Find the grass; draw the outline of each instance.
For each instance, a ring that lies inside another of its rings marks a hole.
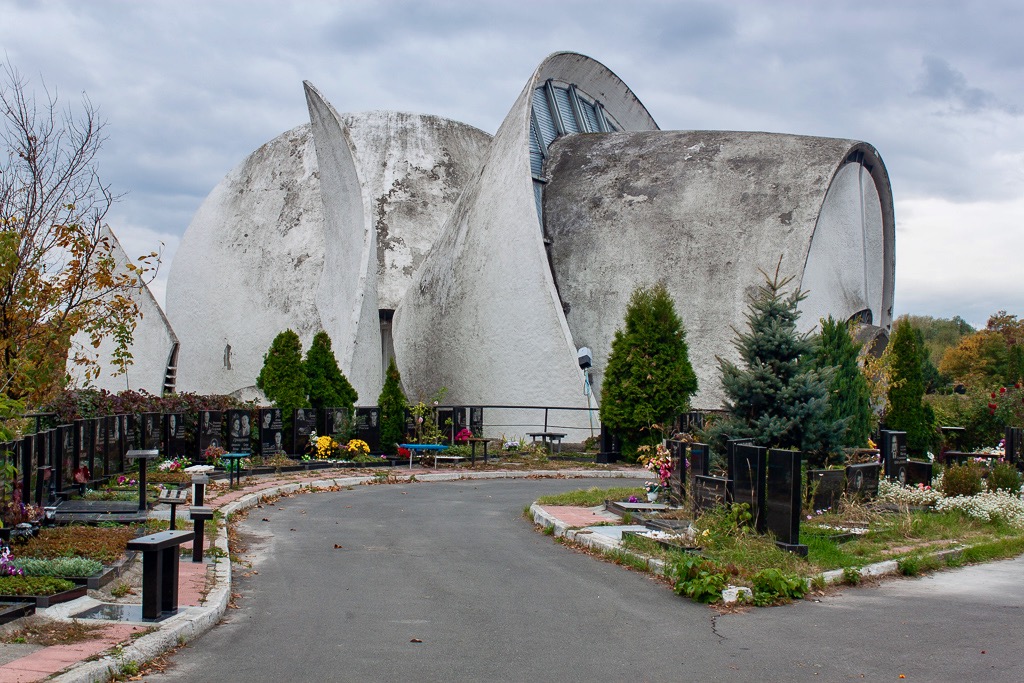
[[[86,624],[75,619],[70,622],[55,621],[38,619],[30,620],[28,624],[16,630],[6,632],[0,635],[0,642],[7,643],[26,643],[49,646],[75,643],[92,639],[96,632],[103,629],[103,624]]]
[[[641,487],[622,487],[604,488],[592,487],[587,489],[583,489],[540,497],[537,502],[541,505],[564,506],[594,507],[603,504],[605,500],[627,500],[631,495],[643,499],[646,491]]]

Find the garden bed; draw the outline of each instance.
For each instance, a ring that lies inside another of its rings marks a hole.
[[[0,602],[0,625],[6,624],[17,619],[33,615],[36,609],[36,605],[28,602]]]
[[[85,596],[88,590],[87,586],[81,585],[66,591],[62,591],[49,595],[0,595],[0,602],[18,602],[29,603],[38,609],[42,609]]]

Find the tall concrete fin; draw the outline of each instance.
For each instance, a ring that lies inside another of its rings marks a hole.
[[[304,86],[318,161],[325,228],[324,265],[317,292],[317,305],[324,328],[329,334],[341,368],[360,395],[360,403],[373,404],[381,391],[381,340],[376,281],[376,240],[370,212],[364,204],[361,179],[349,130],[331,104],[307,81]]]

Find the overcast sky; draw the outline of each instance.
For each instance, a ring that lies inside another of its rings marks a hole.
[[[536,67],[551,51],[579,51],[607,65],[634,91],[663,129],[753,130],[860,139],[875,145],[887,164],[896,204],[896,312],[961,317],[978,326],[999,308],[1024,316],[1024,54],[1019,33],[1024,24],[1024,3],[1015,0],[802,2],[526,2],[334,2],[38,1],[0,0],[0,61],[8,61],[37,87],[44,84],[70,104],[86,93],[109,123],[100,172],[124,196],[109,221],[131,255],[163,246],[164,264],[153,289],[160,301],[176,247],[198,205],[228,171],[263,143],[308,119],[301,81],[310,79],[339,111],[395,110],[434,114],[468,123],[493,134]]]

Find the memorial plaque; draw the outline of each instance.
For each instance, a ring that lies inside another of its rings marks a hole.
[[[353,427],[348,408],[337,407],[324,409],[324,420],[325,428],[323,434],[331,436],[340,443],[344,444],[349,440]]]
[[[681,505],[686,499],[687,480],[686,455],[686,443],[681,441],[667,440],[667,446],[673,467],[671,476],[669,480],[669,500],[672,505]]]
[[[596,463],[613,463],[618,461],[621,456],[621,442],[618,435],[605,425],[601,424],[600,447],[600,452],[596,458]]]
[[[223,413],[220,411],[213,411],[205,410],[199,412],[197,427],[197,457],[203,460],[206,449],[212,447],[218,447],[222,448],[223,438],[222,434],[223,420]]]
[[[142,450],[160,450],[162,438],[160,421],[161,415],[158,413],[142,413],[141,418],[140,440]]]
[[[874,499],[877,495],[881,465],[877,463],[863,463],[865,464],[850,465],[846,467],[846,490],[847,494],[863,500]]]
[[[933,467],[932,462],[915,460],[908,460],[905,465],[906,471],[905,484],[912,486],[916,486],[920,484],[927,486],[931,486],[933,475]]]
[[[807,473],[807,499],[813,509],[822,511],[832,509],[840,499],[847,486],[846,470],[817,470],[809,469]]]
[[[728,493],[728,480],[724,478],[698,475],[693,478],[693,488],[692,492],[693,508],[695,517],[704,511],[729,502]]]
[[[902,484],[906,483],[908,456],[906,442],[906,432],[887,430],[881,430],[880,435],[880,451],[881,459],[884,469],[885,476]]]
[[[363,440],[368,444],[371,453],[380,453],[380,438],[379,407],[365,407],[363,408],[356,408],[355,427],[355,438]]]
[[[91,447],[88,456],[87,464],[90,474],[90,479],[94,480],[98,479],[104,474],[103,470],[105,454],[106,429],[102,418],[93,418],[88,420],[88,429],[91,435]]]
[[[766,448],[731,441],[732,450],[729,460],[729,477],[731,484],[732,502],[749,504],[752,526],[759,532],[764,532],[766,528]]]
[[[227,410],[226,414],[228,429],[227,439],[228,443],[228,452],[235,453],[247,453],[251,452],[251,435],[250,416],[248,410]]]
[[[269,457],[284,453],[283,434],[283,417],[282,410],[278,408],[259,408],[259,432],[260,454],[265,457]]]
[[[163,454],[165,458],[174,459],[181,457],[187,457],[184,415],[180,413],[169,413],[162,416],[163,423],[162,427],[163,431]]]
[[[767,453],[767,480],[765,513],[767,530],[774,534],[777,543],[783,548],[802,555],[807,555],[807,546],[801,546],[799,540],[800,516],[802,511],[801,496],[801,464],[804,454],[794,451],[773,449]]]
[[[316,417],[315,410],[299,408],[294,410],[293,420],[292,424],[293,428],[292,445],[292,453],[298,455],[304,454],[309,443],[310,434],[314,433],[316,428]]]

